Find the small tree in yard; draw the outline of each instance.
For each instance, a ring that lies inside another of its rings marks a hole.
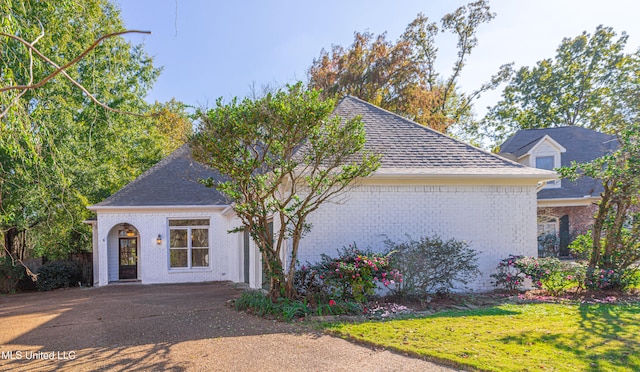
[[[606,272],[607,277],[619,278],[621,280],[608,280],[606,286],[598,285],[602,288],[620,288],[625,286],[625,280],[634,270],[629,271],[640,259],[640,125],[636,118],[620,131],[618,138],[620,146],[618,150],[613,153],[585,164],[574,164],[560,170],[562,176],[574,180],[581,177],[591,177],[602,182],[604,190],[601,194],[590,239],[584,240],[590,243],[588,258],[587,285],[595,274],[600,281]],[[636,103],[640,95],[636,95]]]
[[[306,218],[322,204],[348,189],[357,178],[368,176],[379,167],[379,157],[364,150],[365,138],[364,126],[360,118],[345,120],[331,114],[335,105],[332,100],[323,101],[316,90],[308,91],[300,83],[255,100],[245,99],[239,103],[237,99],[226,105],[219,99],[215,108],[198,114],[200,121],[199,127],[191,142],[195,159],[217,170],[225,177],[225,181],[210,179],[202,181],[208,186],[217,188],[231,199],[234,210],[260,250],[267,275],[270,279],[270,297],[274,299],[282,295],[292,298],[295,294],[294,279],[300,240],[311,227]],[[290,262],[286,271],[282,259],[286,253],[291,253]],[[277,221],[275,234],[270,234],[271,219]],[[290,239],[290,252],[285,252],[285,242]]]

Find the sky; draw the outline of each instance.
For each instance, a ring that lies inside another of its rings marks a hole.
[[[395,41],[417,14],[422,12],[433,21],[440,21],[442,16],[469,2],[454,0],[406,0],[388,1],[369,0],[281,1],[147,0],[118,0],[126,28],[151,31],[151,35],[131,35],[126,38],[134,44],[144,43],[146,51],[163,71],[147,98],[148,102],[165,102],[172,98],[197,107],[213,106],[218,96],[228,100],[235,96],[242,97],[261,91],[263,86],[277,86],[307,79],[307,70],[323,48],[329,50],[332,45],[352,45],[354,31],[367,31],[377,34],[387,31],[387,40]],[[629,36],[627,51],[636,51],[640,45],[640,0],[489,0],[490,8],[498,15],[490,23],[481,25],[477,35],[479,43],[468,59],[459,81],[461,91],[471,92],[490,79],[502,64],[514,62],[516,67],[535,65],[537,61],[552,57],[564,37],[576,37],[584,31],[592,33],[599,24],[612,27],[619,34],[625,30]],[[449,75],[456,52],[456,38],[442,33],[436,41],[439,51],[436,68],[445,77]],[[481,116],[491,106],[498,102],[502,87],[498,90],[484,95],[476,103],[476,113]]]

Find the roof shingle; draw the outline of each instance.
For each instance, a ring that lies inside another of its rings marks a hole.
[[[480,176],[527,177],[543,179],[555,178],[553,172],[531,168],[471,146],[354,97],[347,96],[336,105],[335,114],[345,118],[351,118],[360,115],[364,123],[367,141],[365,148],[382,155],[381,166],[377,173],[391,175]],[[194,206],[227,205],[229,202],[225,196],[213,188],[207,188],[197,180],[208,178],[222,179],[221,174],[192,159],[190,148],[184,145],[117,192],[93,207],[158,206]]]
[[[531,168],[506,159],[457,140],[352,96],[346,96],[336,105],[335,114],[348,119],[360,115],[365,126],[367,140],[365,148],[379,154],[383,155],[379,172],[385,172],[389,171],[400,172],[403,168],[410,173],[414,173],[419,169],[426,173],[451,174],[475,174],[479,172],[486,174],[517,175],[529,175],[550,176],[549,172]]]
[[[525,154],[543,138],[547,135],[564,147],[567,151],[561,154],[561,166],[570,166],[572,162],[585,163],[612,152],[618,147],[618,142],[615,136],[598,132],[590,129],[573,126],[566,127],[520,130],[501,145],[501,154],[510,153],[519,157]],[[543,189],[538,194],[538,199],[579,198],[587,196],[598,196],[603,190],[601,183],[591,178],[586,177],[580,179],[576,182],[562,179],[561,188]]]
[[[141,206],[198,206],[227,205],[229,202],[225,196],[213,188],[208,188],[197,181],[211,177],[221,179],[220,173],[205,166],[193,160],[190,149],[186,144],[178,149],[142,174],[117,192],[101,202],[94,205],[94,207]]]

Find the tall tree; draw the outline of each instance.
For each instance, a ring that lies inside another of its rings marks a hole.
[[[282,294],[292,297],[295,291],[293,284],[300,241],[311,227],[306,221],[308,216],[323,204],[349,187],[356,178],[368,176],[379,167],[379,157],[364,150],[365,138],[364,125],[359,118],[347,120],[331,115],[334,105],[333,100],[323,101],[316,90],[308,91],[300,83],[255,100],[245,99],[239,103],[236,99],[225,105],[219,98],[216,108],[199,114],[200,125],[191,142],[194,158],[218,170],[228,181],[209,179],[204,183],[219,190],[232,199],[234,210],[260,250],[267,275],[270,279],[271,297],[275,299]],[[289,266],[285,269],[282,258],[290,254]],[[276,230],[271,236],[270,225],[273,218]],[[285,243],[290,238],[290,252],[285,251]]]
[[[624,86],[637,85],[637,79],[640,68],[640,51],[626,55],[624,50],[628,37],[624,32],[618,39],[612,28],[599,26],[592,35],[586,32],[574,38],[565,38],[557,49],[555,57],[542,60],[533,67],[521,67],[504,90],[501,101],[489,111],[484,120],[483,129],[490,138],[499,143],[519,129],[543,128],[567,126],[579,126],[610,133],[615,132],[621,122],[624,109],[627,105],[616,92]]]
[[[590,232],[589,246],[585,248],[589,256],[587,284],[598,283],[601,288],[623,289],[637,273],[640,256],[640,122],[637,117],[618,133],[620,146],[617,151],[585,164],[575,164],[561,169],[562,176],[574,180],[583,177],[591,177],[601,181],[604,189],[601,195],[593,226]],[[636,91],[635,105],[637,114],[640,95]],[[600,279],[607,277],[606,282]]]
[[[322,50],[319,58],[315,59],[309,71],[309,87],[323,90],[325,96],[332,97],[352,95],[404,116],[442,132],[446,132],[452,125],[468,123],[473,117],[472,102],[480,93],[494,88],[510,74],[510,65],[503,66],[499,73],[473,93],[467,94],[458,90],[458,80],[469,56],[478,43],[476,33],[479,26],[490,21],[495,17],[486,1],[481,0],[461,7],[443,17],[439,25],[421,14],[407,26],[406,30],[395,43],[386,40],[386,34],[377,35],[355,32],[354,43],[347,49],[338,45],[332,46],[331,52]],[[441,76],[434,67],[438,54],[435,39],[440,31],[449,32],[457,37],[457,56],[450,75],[446,77]]]
[[[132,45],[120,37],[110,37],[96,44],[103,36],[121,32],[124,28],[117,7],[109,0],[63,0],[54,2],[30,1],[7,1],[0,4],[2,19],[0,26],[0,87],[11,89],[0,92],[0,108],[4,114],[0,119],[0,235],[4,249],[13,254],[20,253],[26,248],[57,256],[75,250],[88,248],[90,232],[81,222],[89,215],[85,207],[111,194],[160,158],[165,139],[153,118],[124,115],[117,111],[143,113],[149,109],[143,98],[159,72],[141,47]],[[83,57],[62,72],[56,68],[78,58]],[[33,89],[12,89],[18,86],[28,86],[38,82],[46,82]]]

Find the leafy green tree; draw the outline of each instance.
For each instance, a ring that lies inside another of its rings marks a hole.
[[[293,284],[300,241],[310,228],[307,217],[324,203],[350,187],[356,178],[368,176],[379,167],[379,157],[364,150],[365,138],[364,125],[359,118],[344,120],[331,114],[335,105],[332,100],[323,101],[316,90],[308,91],[299,83],[254,100],[246,99],[225,104],[219,98],[216,108],[199,113],[200,124],[191,141],[194,157],[199,161],[219,171],[227,181],[211,179],[204,181],[208,186],[215,187],[233,200],[233,209],[259,248],[267,275],[270,279],[271,299],[283,295],[293,298],[295,290]],[[283,255],[290,255],[288,269],[283,266]],[[275,230],[272,237],[270,225],[273,220]],[[289,238],[290,244],[285,252],[285,243]]]
[[[476,33],[479,26],[490,21],[495,17],[486,1],[480,0],[461,7],[443,17],[439,26],[421,13],[407,26],[406,30],[395,43],[386,40],[386,34],[377,35],[355,32],[353,44],[348,48],[337,45],[332,46],[331,52],[321,51],[320,57],[314,60],[309,72],[309,87],[323,90],[325,96],[337,98],[346,95],[352,95],[399,114],[442,132],[446,132],[454,124],[465,125],[473,118],[472,105],[474,99],[483,92],[494,88],[510,74],[510,66],[505,64],[497,75],[473,93],[467,94],[458,90],[458,79],[466,63],[466,59],[478,44]],[[457,38],[457,56],[450,75],[446,78],[437,73],[434,66],[437,57],[436,36],[440,31],[453,33]]]
[[[63,257],[67,252],[88,249],[91,231],[81,222],[89,216],[85,206],[98,201],[114,192],[161,158],[169,137],[161,133],[156,118],[134,116],[129,113],[144,114],[150,107],[143,99],[159,72],[141,47],[132,45],[117,35],[125,32],[117,7],[109,0],[63,0],[54,2],[34,1],[7,1],[0,3],[0,72],[0,235],[6,252],[22,257],[29,251]],[[70,63],[69,67],[63,70],[59,68]]]
[[[618,135],[620,146],[615,152],[585,164],[576,164],[560,169],[562,176],[574,180],[583,177],[591,177],[602,182],[604,190],[599,201],[590,239],[581,239],[588,242],[589,273],[600,275],[607,275],[608,283],[601,283],[600,287],[624,287],[629,278],[634,273],[640,258],[640,122],[638,114],[640,92],[636,90],[634,100],[636,107],[635,120],[629,123]],[[635,269],[627,271],[630,267]]]
[[[628,37],[624,32],[618,39],[612,28],[599,26],[592,35],[586,32],[574,38],[565,38],[557,49],[555,57],[542,60],[533,67],[521,67],[504,90],[501,101],[491,109],[485,118],[482,127],[486,135],[498,143],[519,129],[543,128],[569,126],[580,126],[604,132],[613,133],[618,127],[627,105],[616,92],[625,87],[638,84],[638,74],[640,70],[640,51],[626,55],[624,51]]]

